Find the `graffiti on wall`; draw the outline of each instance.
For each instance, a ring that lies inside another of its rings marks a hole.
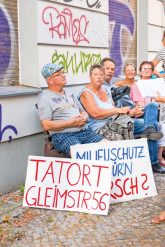
[[[1,7],[0,8],[0,79],[3,79],[9,66],[11,54],[11,43],[10,30],[10,26],[8,20],[6,11]]]
[[[108,39],[108,32],[107,32],[109,24],[108,17],[108,1],[101,1],[101,12],[94,10],[89,10],[89,5],[93,9],[100,1],[86,1],[74,0],[65,2],[65,8],[63,4],[58,4],[65,1],[59,0],[58,1],[52,0],[51,4],[44,1],[38,1],[37,8],[38,39],[39,57],[39,68],[38,72],[40,85],[45,87],[46,83],[44,79],[41,75],[40,71],[45,61],[62,64],[67,72],[68,72],[67,77],[68,84],[81,84],[89,82],[89,69],[92,64],[100,62],[102,57],[107,56],[109,44]],[[78,6],[78,2],[81,2],[81,6]],[[84,6],[86,2],[88,6]],[[104,11],[106,6],[106,12]]]
[[[56,49],[52,57],[52,63],[58,63],[64,66],[66,72],[67,71],[68,73],[69,69],[73,74],[77,74],[79,73],[83,74],[88,72],[89,68],[92,64],[99,63],[100,63],[101,59],[101,54],[99,53],[86,53],[82,51],[80,51],[80,56],[78,57],[77,55],[79,54],[74,53],[72,56],[67,50],[67,53],[66,54],[62,53],[58,53]]]
[[[38,50],[39,58],[39,67],[38,74],[41,87],[46,87],[47,85],[45,80],[41,73],[41,70],[45,62],[46,61],[54,63],[58,63],[62,65],[67,73],[67,79],[68,85],[72,85],[88,83],[89,79],[89,69],[91,65],[96,63],[100,63],[101,59],[108,56],[108,49],[104,49],[98,48],[97,49],[75,47],[77,46],[71,47],[55,46],[40,46]]]
[[[52,0],[50,1],[61,3],[68,5],[76,6],[80,8],[84,8],[92,10],[101,12],[105,13],[109,13],[107,12],[108,10],[108,1],[106,0],[107,1],[97,0]]]
[[[133,37],[135,30],[135,19],[133,13],[131,9],[128,5],[123,2],[116,0],[109,0],[109,22],[113,24],[113,28],[111,40],[110,49],[110,57],[114,59],[116,63],[116,76],[121,75],[122,68],[123,62],[123,58],[121,50],[122,40],[122,30],[124,29],[128,30],[128,31],[130,35],[129,42],[131,42],[131,37]]]
[[[89,1],[91,0],[86,0],[87,4],[88,7],[91,8],[95,8],[93,7],[100,8],[101,6],[101,4],[99,0]]]
[[[58,5],[54,3],[50,5],[43,1],[39,1],[37,7],[38,15],[37,13],[38,31],[38,43],[44,44],[63,45],[72,46],[95,47],[108,48],[109,43],[108,42],[108,15],[102,14],[97,13],[99,12],[94,11],[90,11],[86,10],[82,12],[82,9],[68,6],[69,7],[63,7],[63,5]]]
[[[44,24],[48,26],[48,29],[51,34],[51,36],[53,39],[56,33],[60,39],[62,38],[64,39],[71,38],[74,44],[77,45],[82,42],[90,43],[86,36],[87,29],[89,22],[86,17],[85,15],[81,15],[80,18],[74,18],[71,10],[67,8],[65,8],[61,11],[60,11],[55,7],[51,6],[47,6],[43,11],[42,16],[42,20]]]
[[[2,140],[3,136],[6,131],[11,131],[15,133],[17,136],[18,132],[17,129],[12,125],[7,125],[4,127],[2,127],[2,107],[0,103],[0,143]],[[11,135],[10,136],[9,134],[8,139],[9,142],[13,139]]]
[[[86,3],[89,8],[94,8],[94,7],[98,8],[102,7],[101,6],[100,0],[86,0]],[[63,0],[63,1],[68,3],[74,1],[72,0]]]

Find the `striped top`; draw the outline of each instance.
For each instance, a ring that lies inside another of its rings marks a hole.
[[[165,67],[165,48],[162,48],[164,49],[159,50],[155,58],[159,61],[162,61]]]

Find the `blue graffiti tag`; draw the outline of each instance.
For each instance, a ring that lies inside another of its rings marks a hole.
[[[0,53],[0,79],[3,79],[5,75],[9,65],[11,54],[11,42],[10,31],[10,27],[6,16],[1,7],[0,9],[0,48],[1,46]]]
[[[111,58],[115,60],[116,64],[116,73],[115,75],[117,76],[121,74],[122,64],[121,45],[121,27],[125,26],[130,32],[133,37],[135,23],[134,20],[134,18],[131,11],[128,6],[122,3],[115,0],[109,0],[109,21],[111,22],[115,22],[113,31],[111,44],[110,49],[110,54]],[[119,11],[120,9],[120,13],[119,15]]]
[[[2,138],[5,131],[10,129],[11,130],[17,135],[18,133],[17,129],[13,126],[11,125],[6,125],[3,129],[2,126],[2,107],[0,103],[0,143],[2,140]],[[8,140],[9,142],[13,139],[12,136],[7,137],[10,138]]]

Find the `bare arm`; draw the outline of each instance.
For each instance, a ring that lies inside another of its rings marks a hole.
[[[121,87],[126,85],[125,84],[124,82],[126,81],[122,80],[120,81],[118,81],[113,84],[117,87]]]
[[[56,121],[52,120],[46,120],[46,119],[41,121],[43,128],[46,131],[54,131],[52,130],[56,131],[63,130],[67,128],[77,127],[78,128],[82,127],[87,121],[87,116],[86,112],[84,115],[83,113],[75,117],[68,120],[60,120]]]
[[[105,109],[98,107],[95,101],[94,97],[90,92],[86,91],[84,91],[81,96],[80,98],[83,105],[85,109],[88,113],[88,114],[94,118],[99,119],[103,119],[111,116],[117,114],[124,113],[122,114],[127,114],[129,111],[129,107],[115,108]]]
[[[164,78],[165,76],[165,74],[160,74],[155,68],[153,74],[159,77],[160,78]],[[160,60],[159,60],[155,58],[154,58],[152,62],[153,62],[154,66],[154,68],[159,64]]]
[[[159,97],[154,97],[154,99],[156,102],[165,103],[165,96],[157,96]]]

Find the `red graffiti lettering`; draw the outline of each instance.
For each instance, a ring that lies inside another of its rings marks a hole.
[[[87,32],[87,27],[89,23],[85,15],[81,15],[79,19],[73,17],[73,14],[71,10],[67,8],[64,8],[63,11],[59,12],[56,7],[48,6],[43,10],[42,15],[42,20],[44,24],[48,25],[48,29],[51,33],[51,37],[54,38],[55,34],[56,33],[61,40],[61,38],[66,39],[71,38],[73,42],[77,45],[81,42],[84,42],[89,43],[89,40],[85,37]]]

